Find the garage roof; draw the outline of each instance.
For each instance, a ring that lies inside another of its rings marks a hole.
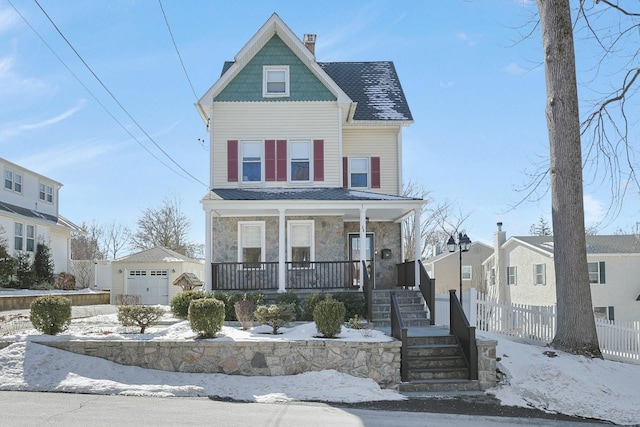
[[[165,247],[157,246],[156,247],[132,254],[116,260],[116,262],[141,263],[186,262],[198,262],[198,260],[193,259]]]

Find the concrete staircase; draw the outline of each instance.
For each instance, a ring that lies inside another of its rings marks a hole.
[[[479,381],[469,380],[469,370],[461,349],[455,337],[449,334],[448,328],[430,325],[428,314],[423,298],[419,291],[407,290],[373,290],[373,327],[390,332],[390,292],[396,293],[404,326],[408,328],[408,339],[407,360],[402,362],[407,364],[408,370],[408,381],[399,384],[399,391],[405,393],[457,392],[462,391],[480,391]]]

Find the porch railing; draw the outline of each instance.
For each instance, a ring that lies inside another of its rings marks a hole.
[[[430,278],[421,260],[418,260],[419,265],[420,283],[419,288],[429,311],[431,325],[435,325],[436,313],[435,279]],[[415,261],[410,261],[401,264],[397,264],[398,285],[407,288],[415,287]]]
[[[401,315],[400,308],[396,294],[392,292],[390,295],[390,309],[391,331],[392,336],[402,342],[401,353],[401,380],[404,382],[408,381],[408,330],[404,325]]]
[[[368,270],[366,267],[366,262],[362,262],[363,268],[363,288],[362,286],[366,307],[366,317],[369,322],[372,322],[373,318],[373,295],[372,282],[369,278]]]
[[[464,356],[469,367],[469,380],[478,380],[478,375],[477,348],[475,334],[475,326],[471,326],[464,312],[461,304],[457,297],[455,290],[449,290],[450,316],[450,333],[456,337],[461,347]]]
[[[315,261],[311,262],[285,262],[285,289],[290,290],[327,290],[348,289],[358,286],[358,262],[348,261]],[[212,263],[212,289],[230,291],[277,291],[279,279],[279,262],[246,263],[230,262],[223,263]]]

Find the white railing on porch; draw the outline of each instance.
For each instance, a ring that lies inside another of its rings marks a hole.
[[[555,335],[557,314],[555,306],[533,306],[495,301],[483,294],[473,289],[463,294],[464,309],[471,325],[475,325],[477,330],[500,334],[543,343],[550,343]],[[600,347],[605,359],[631,363],[640,364],[640,322],[615,322],[596,318],[596,326]],[[449,306],[448,295],[437,294],[436,299],[436,324],[448,325],[449,319]]]

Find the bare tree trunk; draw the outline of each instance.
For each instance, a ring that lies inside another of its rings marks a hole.
[[[551,346],[567,352],[601,358],[592,306],[591,293],[587,267],[584,214],[581,145],[573,32],[569,0],[537,0],[542,31],[547,92],[547,104],[546,111],[550,148],[550,167],[554,245],[554,258],[558,312],[557,331]]]

